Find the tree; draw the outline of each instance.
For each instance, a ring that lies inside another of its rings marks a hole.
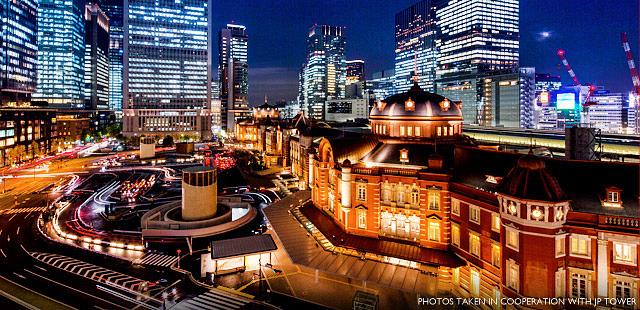
[[[164,147],[168,147],[173,146],[174,142],[174,140],[172,136],[168,135],[162,139],[162,144]]]
[[[31,152],[32,156],[34,159],[42,155],[42,151],[39,143],[37,143],[34,139],[30,145]]]
[[[23,145],[19,145],[14,149],[16,150],[16,154],[17,160],[18,162],[22,161],[22,159],[26,154],[26,147]]]
[[[106,132],[109,137],[116,137],[121,134],[122,130],[122,124],[120,123],[113,123],[115,124],[111,124],[106,127]]]
[[[16,152],[15,148],[9,148],[5,150],[5,164],[11,165],[15,163],[16,159]]]

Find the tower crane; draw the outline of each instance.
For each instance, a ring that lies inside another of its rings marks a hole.
[[[566,51],[562,49],[557,49],[557,55],[560,59],[565,68],[576,86],[583,86],[579,81],[574,71],[570,65],[566,57]],[[591,105],[598,104],[589,100],[593,92],[598,88],[594,85],[587,84],[588,88],[588,91],[583,104],[582,104],[585,108]]]
[[[633,54],[632,54],[629,43],[627,33],[622,31],[621,36],[622,45],[625,52],[627,61],[630,71],[633,84],[633,90],[635,94],[636,101],[640,101],[640,76],[634,62]],[[636,105],[637,107],[640,102],[637,102]]]

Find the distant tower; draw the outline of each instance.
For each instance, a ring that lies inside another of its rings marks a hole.
[[[53,0],[42,0],[39,5],[37,17],[38,25],[38,41],[37,90],[33,97],[35,101],[46,101],[49,105],[60,108],[84,108],[84,55],[85,51],[84,40],[84,23],[83,19],[84,1],[78,0],[61,1]]]
[[[397,92],[403,92],[408,91],[414,83],[418,72],[423,75],[420,84],[421,88],[428,91],[433,91],[435,78],[436,60],[437,55],[435,45],[436,32],[435,7],[434,1],[430,0],[423,0],[397,13],[395,17],[395,40],[396,44],[395,55],[395,85]]]
[[[250,111],[248,107],[248,37],[245,26],[232,24],[228,24],[219,31],[218,61],[219,65],[218,71],[220,87],[221,113],[222,128],[230,132],[234,131],[236,121],[248,116]]]
[[[87,4],[85,7],[85,57],[84,61],[85,73],[85,89],[84,96],[86,109],[108,109],[109,107],[109,49],[109,19],[103,10],[96,4]]]
[[[101,9],[105,12],[109,19],[109,35],[110,39],[109,50],[109,109],[113,110],[118,118],[122,117],[123,95],[123,57],[124,53],[123,44],[123,39],[124,35],[123,28],[123,10],[124,0],[101,0],[100,5]]]
[[[344,27],[324,25],[314,25],[309,32],[307,43],[307,55],[306,62],[303,68],[303,75],[300,80],[303,84],[301,85],[302,93],[299,97],[303,99],[303,110],[307,111],[309,116],[313,118],[320,119],[324,119],[324,104],[327,99],[336,99],[345,98],[346,94],[345,90],[347,65],[345,55],[345,51],[346,39],[344,35]]]

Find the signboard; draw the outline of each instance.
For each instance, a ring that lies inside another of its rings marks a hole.
[[[574,110],[576,107],[576,94],[574,93],[560,93],[558,94],[557,95],[556,102],[556,106],[558,110]]]
[[[548,106],[550,101],[550,96],[549,92],[544,91],[540,93],[539,101],[540,105],[544,106]]]

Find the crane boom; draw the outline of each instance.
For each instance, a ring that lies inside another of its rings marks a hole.
[[[578,79],[569,63],[568,62],[565,55],[566,54],[565,50],[561,49],[558,49],[557,54],[571,78],[573,79],[574,84],[576,84],[576,86],[581,86],[581,84]]]
[[[621,36],[622,45],[626,55],[627,61],[631,74],[633,84],[636,95],[640,95],[640,76],[634,62],[633,54],[632,54],[628,40],[627,33],[622,31]]]

